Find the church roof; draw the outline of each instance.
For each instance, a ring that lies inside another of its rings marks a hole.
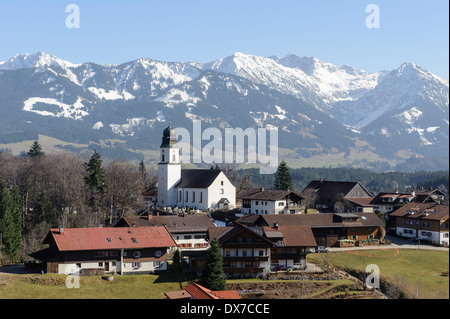
[[[163,132],[162,143],[160,147],[161,148],[169,148],[173,147],[176,143],[177,141],[177,137],[175,129],[172,128],[170,123],[169,121],[169,125]]]
[[[206,188],[210,186],[222,171],[219,169],[183,169],[181,172],[181,179],[175,187],[178,188]]]

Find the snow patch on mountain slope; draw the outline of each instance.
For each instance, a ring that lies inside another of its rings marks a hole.
[[[76,120],[82,119],[83,117],[88,115],[88,113],[82,109],[85,107],[82,103],[80,98],[72,105],[67,104],[59,101],[53,98],[32,97],[27,99],[24,103],[23,108],[24,111],[31,112],[44,116],[62,117],[69,118]],[[41,110],[35,109],[35,105],[40,103],[52,106],[56,106],[61,110],[58,112],[45,110]]]

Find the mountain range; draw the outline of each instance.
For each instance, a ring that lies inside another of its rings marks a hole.
[[[192,62],[166,62],[142,58],[116,65],[104,65],[89,62],[74,64],[45,53],[39,52],[31,54],[19,54],[0,64],[0,148],[9,149],[10,144],[46,136],[62,141],[57,147],[80,153],[91,148],[100,148],[107,154],[119,154],[132,159],[152,159],[150,150],[157,150],[161,141],[161,133],[169,121],[176,127],[192,128],[192,119],[201,120],[203,127],[231,128],[264,127],[279,127],[280,156],[295,166],[351,166],[385,170],[393,169],[406,163],[415,163],[410,169],[428,169],[448,165],[449,133],[449,82],[411,62],[406,62],[393,70],[370,73],[348,65],[338,66],[321,61],[314,57],[299,57],[295,55],[263,57],[238,52],[230,56],[206,63]]]

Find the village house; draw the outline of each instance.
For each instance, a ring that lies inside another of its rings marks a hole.
[[[171,253],[177,248],[189,266],[201,267],[201,264],[205,262],[206,251],[209,247],[209,243],[207,239],[208,233],[208,228],[217,226],[213,222],[207,215],[203,214],[156,215],[149,214],[148,216],[136,216],[122,217],[115,225],[115,227],[135,227],[158,226],[166,227],[169,232],[176,243],[176,247],[172,248]]]
[[[196,209],[205,211],[214,209],[233,208],[236,206],[236,189],[223,172],[221,169],[181,169],[179,149],[176,145],[177,141],[177,136],[175,130],[169,125],[163,132],[162,143],[160,147],[160,160],[158,169],[157,205],[160,207],[174,207]]]
[[[310,227],[314,236],[316,242],[318,246],[334,247],[339,246],[341,240],[352,240],[357,244],[361,244],[365,241],[377,239],[378,237],[379,228],[383,227],[383,223],[376,214],[372,213],[352,212],[354,213],[325,213],[292,215],[261,215],[257,216],[253,215],[242,217],[236,221],[249,226],[270,226],[276,223],[280,226],[297,225],[301,225]]]
[[[279,226],[276,222],[271,226],[263,226],[264,236],[273,242],[275,246],[271,248],[271,270],[284,269],[298,269],[305,270],[307,267],[306,261],[307,249],[316,247],[317,245],[314,236],[310,227],[302,225],[289,225]]]
[[[430,196],[438,203],[443,204],[446,200],[446,194],[440,190],[439,189],[435,189],[431,187],[427,188],[423,187],[418,187],[420,188],[413,189],[412,192],[419,195],[425,195]]]
[[[395,219],[395,224],[396,234],[400,236],[429,242],[439,244],[449,245],[449,205],[439,205],[432,203],[425,203],[421,204],[415,203],[409,203],[390,214],[390,217]]]
[[[397,206],[404,205],[410,203],[435,203],[434,198],[430,195],[422,193],[416,193],[413,191],[409,193],[400,193],[397,191],[393,192],[380,192],[374,197],[370,203],[373,207],[375,212],[377,210],[385,215],[388,220],[388,213],[392,212]]]
[[[374,196],[361,184],[358,182],[336,181],[327,181],[324,179],[319,180],[313,180],[302,190],[301,194],[305,199],[308,202],[315,208],[323,212],[336,212],[340,213],[354,210],[355,205],[362,207],[360,211],[366,211],[371,212],[370,205],[363,200]]]
[[[241,210],[242,214],[299,214],[306,208],[302,204],[303,197],[300,195],[292,191],[280,190],[266,190],[263,188],[251,190],[241,197],[242,203]]]
[[[93,228],[64,228],[60,227],[49,231],[42,244],[50,245],[46,249],[30,254],[31,258],[41,261],[44,272],[62,274],[79,273],[80,275],[127,274],[153,273],[167,270],[167,253],[169,248],[176,246],[176,244],[165,227],[115,227]]]
[[[217,227],[209,229],[209,240],[211,241],[217,237],[223,258],[223,271],[228,278],[254,278],[271,272],[270,249],[276,245],[263,235],[262,227],[249,227],[239,224],[234,224],[233,227]]]

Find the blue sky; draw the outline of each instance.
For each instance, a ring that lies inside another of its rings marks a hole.
[[[0,61],[4,61],[19,53],[30,53],[42,51],[72,62],[120,63],[143,57],[166,61],[191,61],[206,62],[238,52],[263,56],[295,54],[299,56],[314,56],[323,61],[339,65],[348,64],[371,72],[394,69],[407,60],[413,62],[444,78],[449,79],[449,9],[447,0],[412,1],[346,0],[335,1],[265,0],[169,0],[125,1],[113,0],[103,1],[61,0],[55,1],[37,0],[0,0]],[[80,29],[70,29],[66,27],[66,6],[72,3],[78,5],[80,12]],[[365,22],[368,15],[365,10],[371,2],[380,8],[380,28],[367,29]]]

